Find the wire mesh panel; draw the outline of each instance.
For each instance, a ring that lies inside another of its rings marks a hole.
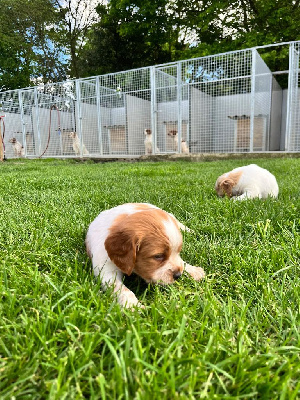
[[[147,146],[152,138],[151,111],[151,93],[150,70],[148,67],[147,69],[137,70],[130,76],[131,86],[131,90],[126,90],[126,108],[127,118],[128,140],[128,154],[139,155],[151,152],[150,146]]]
[[[103,154],[108,155],[140,155],[145,153],[145,130],[151,130],[151,101],[150,72],[150,68],[142,68],[142,69],[127,71],[114,74],[110,74],[99,77],[99,89],[97,94],[100,114],[98,118],[98,128],[100,132]]]
[[[253,81],[254,81],[253,85],[254,89],[252,95],[253,106],[252,113],[253,122],[250,127],[250,140],[249,147],[251,151],[262,151],[269,150],[269,135],[268,135],[270,124],[271,105],[272,95],[272,73],[268,67],[262,59],[257,51],[253,49],[254,68]]]
[[[292,43],[290,46],[290,66],[289,70],[290,74],[289,81],[288,104],[287,118],[286,141],[286,149],[290,151],[300,151],[300,101],[299,84],[300,86],[299,67],[300,69],[299,61],[300,43]]]
[[[71,132],[76,132],[75,109],[75,85],[74,81],[68,81],[63,83],[43,85],[37,87],[35,94],[34,106],[32,110],[32,116],[36,140],[40,144],[36,155],[45,157],[70,156],[75,155],[73,147],[73,140],[71,137]]]
[[[20,157],[15,150],[15,146],[13,146],[12,139],[15,139],[24,147],[21,115],[21,108],[19,102],[19,91],[7,91],[5,92],[0,92],[0,115],[2,118],[2,124],[0,124],[1,132],[4,137],[4,145],[5,155],[7,158]],[[30,118],[26,117],[27,121]]]
[[[127,130],[128,150],[128,154],[138,155],[145,154],[146,150],[145,142],[148,138],[147,132],[151,131],[151,135],[152,137],[151,114],[151,91],[150,68],[145,68],[137,70],[129,71],[122,75],[123,81],[120,82],[121,90],[124,92],[126,109]]]
[[[98,155],[101,153],[101,143],[99,142],[98,121],[98,113],[99,113],[97,101],[97,90],[98,86],[95,78],[76,81],[76,97],[77,101],[76,108],[76,136],[72,139],[74,143],[77,141],[78,145],[77,155],[81,156]]]
[[[99,144],[99,155],[103,154],[107,155],[114,154],[123,154],[127,153],[126,138],[125,132],[126,130],[126,120],[124,96],[121,92],[121,88],[114,79],[114,75],[108,75],[104,76],[96,77],[96,96],[97,116],[97,129]]]
[[[221,152],[244,151],[240,144],[242,140],[242,136],[240,126],[240,121],[244,115],[250,115],[251,78],[252,58],[251,51],[247,50],[246,51],[236,52],[184,61],[182,71],[184,80],[189,87],[190,131],[190,143],[192,152]]]
[[[32,113],[34,102],[34,88],[30,89],[20,90],[19,93],[20,115],[21,116],[22,130],[20,133],[22,136],[25,153],[26,156],[36,156],[36,140],[34,132]]]
[[[271,105],[270,122],[269,137],[268,141],[269,145],[268,146],[268,150],[272,151],[276,151],[280,150],[285,147],[283,143],[282,143],[284,135],[281,135],[282,126],[285,126],[282,122],[283,116],[283,91],[281,87],[277,81],[273,76],[272,78],[272,88]]]
[[[176,64],[156,68],[155,73],[155,107],[154,111],[156,114],[155,116],[157,144],[157,150],[159,153],[178,152],[178,128],[179,113],[177,75],[177,70],[178,66]],[[175,141],[177,136],[177,142]]]

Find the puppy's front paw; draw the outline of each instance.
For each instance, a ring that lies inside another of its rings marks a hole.
[[[190,264],[185,264],[185,270],[194,280],[198,281],[204,278],[205,276],[205,272],[201,267],[197,267],[189,265]]]
[[[122,307],[132,309],[137,308],[135,307],[141,308],[145,308],[138,300],[132,291],[124,287],[122,289],[118,295],[118,302]]]

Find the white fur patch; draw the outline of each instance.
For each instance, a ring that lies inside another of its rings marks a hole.
[[[169,219],[164,221],[162,221],[166,231],[166,235],[168,236],[172,250],[177,252],[179,247],[182,243],[182,236],[175,222],[170,216]]]

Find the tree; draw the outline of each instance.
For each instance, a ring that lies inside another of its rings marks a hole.
[[[99,15],[99,22],[92,27],[89,32],[89,40],[84,52],[81,62],[81,73],[85,75],[91,74],[112,72],[167,62],[173,59],[175,52],[182,50],[186,44],[179,41],[180,29],[174,29],[174,23],[173,16],[170,12],[169,0],[136,0],[134,3],[128,0],[112,0],[106,4],[102,3],[96,8]]]
[[[194,32],[194,45],[190,47],[184,56],[200,56],[234,50],[274,43],[297,40],[300,36],[300,14],[299,1],[285,0],[244,0],[224,1],[221,0],[217,1],[192,1],[187,5],[186,12],[187,18],[181,23]]]
[[[98,17],[95,7],[99,0],[54,0],[54,3],[59,16],[60,22],[56,27],[56,34],[55,41],[64,47],[69,58],[69,76],[79,78],[79,70],[78,63],[82,56],[83,48],[86,42],[86,38],[89,28],[97,21]]]
[[[32,85],[39,81],[47,82],[60,81],[68,77],[81,77],[136,68],[178,60],[201,56],[272,43],[300,39],[300,0],[143,0],[1,0],[0,15],[0,89],[10,89]],[[287,69],[286,48],[267,50],[263,56],[272,70]]]
[[[59,49],[53,45],[51,38],[51,34],[53,27],[57,20],[52,0],[2,0],[0,10],[0,89],[11,89],[33,85],[37,78],[44,81],[55,80],[59,78],[64,79],[66,75],[64,65]]]

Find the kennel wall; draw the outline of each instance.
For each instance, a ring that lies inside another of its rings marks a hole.
[[[168,153],[181,152],[180,140],[185,140],[191,153],[208,152],[251,152],[277,150],[300,151],[299,74],[299,41],[286,44],[289,48],[289,88],[284,93],[260,54],[260,48],[249,49],[116,73],[4,92],[0,92],[0,112],[4,117],[6,129],[4,140],[7,157],[15,157],[9,139],[15,137],[25,146],[26,157],[75,157],[71,134],[72,130],[77,133],[81,151],[76,156],[105,157],[138,156],[144,154],[144,129],[152,129],[153,153]],[[177,144],[169,133],[176,130],[178,138]]]

